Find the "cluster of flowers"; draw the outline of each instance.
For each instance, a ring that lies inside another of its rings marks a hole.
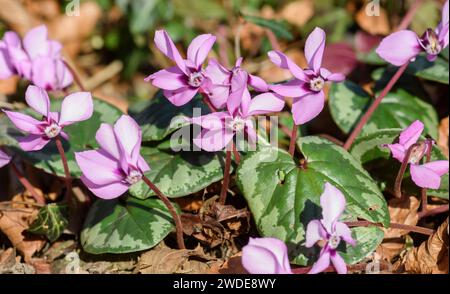
[[[302,69],[280,51],[272,51],[268,54],[271,61],[278,66],[291,72],[295,79],[283,84],[270,85],[260,78],[250,74],[241,67],[242,59],[238,59],[233,69],[228,69],[212,58],[205,68],[204,63],[217,38],[209,34],[197,36],[188,47],[187,59],[183,59],[172,40],[165,31],[156,31],[155,43],[159,50],[175,62],[175,66],[152,74],[146,80],[162,90],[167,99],[176,106],[184,105],[193,99],[197,93],[202,93],[213,113],[204,116],[191,118],[190,122],[203,126],[203,132],[194,140],[194,144],[207,151],[220,151],[231,142],[236,133],[245,132],[250,140],[256,141],[256,133],[251,121],[252,116],[281,111],[285,106],[284,97],[294,97],[292,112],[295,125],[307,123],[318,115],[323,109],[325,100],[323,89],[326,82],[341,82],[346,78],[340,73],[332,73],[321,66],[325,45],[326,33],[317,27],[306,40],[305,51],[308,68]],[[90,93],[84,92],[73,93],[63,100],[60,112],[52,112],[46,90],[62,89],[72,82],[72,77],[60,56],[61,44],[47,39],[46,27],[39,27],[29,32],[23,40],[24,50],[16,33],[8,32],[0,43],[0,80],[16,74],[33,82],[37,86],[28,86],[25,99],[30,108],[42,116],[41,120],[16,112],[3,110],[15,126],[28,135],[17,140],[24,151],[42,150],[52,139],[61,137],[70,140],[64,129],[68,125],[89,119],[93,112],[93,101]],[[83,174],[80,180],[97,196],[104,199],[116,198],[124,194],[130,186],[140,181],[150,168],[140,154],[141,140],[141,129],[130,116],[124,115],[114,125],[102,124],[95,135],[100,149],[76,153],[75,158]],[[322,272],[332,262],[338,273],[347,273],[345,261],[336,252],[342,241],[354,246],[355,242],[347,225],[339,221],[346,204],[344,195],[330,183],[325,183],[324,191],[320,199],[323,219],[310,221],[306,233],[306,246],[323,245],[319,258],[310,273]],[[443,11],[443,20],[436,30],[428,30],[421,38],[409,31],[394,33],[383,41],[377,51],[381,57],[395,65],[404,65],[424,50],[431,62],[448,44],[448,0]],[[448,161],[436,161],[420,165],[429,147],[421,147],[411,151],[411,146],[416,146],[423,129],[423,124],[417,121],[400,133],[399,143],[383,145],[389,148],[396,159],[403,162],[407,153],[413,180],[419,187],[438,189],[442,175],[448,172]],[[292,273],[286,246],[282,241],[271,238],[252,239],[243,250],[243,264],[250,273]],[[11,156],[0,150],[0,168],[11,160]],[[249,87],[262,94],[251,97]]]
[[[60,90],[65,88],[72,84],[73,80],[73,76],[63,60],[61,55],[62,45],[58,42],[52,40],[48,40],[48,34],[46,26],[39,26],[29,31],[21,41],[17,33],[10,31],[6,32],[2,40],[0,40],[0,79],[5,79],[18,74],[20,77],[30,81],[35,85],[47,90]]]

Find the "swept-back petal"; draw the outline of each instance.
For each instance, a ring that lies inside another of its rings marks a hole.
[[[346,201],[344,196],[341,191],[329,183],[327,182],[325,186],[324,190],[320,198],[320,202],[322,209],[322,223],[327,231],[329,233],[333,233],[335,229],[335,225],[344,211],[345,209]]]
[[[317,74],[319,73],[322,63],[323,56],[325,47],[326,35],[325,31],[320,28],[316,27],[312,33],[308,37],[305,44],[305,56],[309,65],[309,68],[313,70]]]
[[[44,148],[46,144],[50,142],[50,140],[41,135],[30,134],[30,135],[23,137],[17,138],[20,147],[25,151],[36,151],[40,150]]]
[[[159,30],[155,32],[155,34],[154,41],[157,48],[165,55],[170,59],[174,61],[179,68],[183,73],[188,74],[185,63],[178,50],[172,40],[168,34],[165,30]]]
[[[126,184],[122,182],[117,182],[109,184],[103,185],[98,185],[92,182],[84,176],[79,177],[81,180],[86,186],[90,191],[98,197],[104,199],[108,199],[106,200],[117,198],[124,194],[129,188],[130,187]]]
[[[281,52],[279,51],[269,51],[268,55],[271,61],[276,65],[281,68],[289,70],[295,78],[296,78],[303,81],[308,81],[309,79],[301,68],[294,63],[291,59]]]
[[[31,59],[34,59],[38,57],[48,55],[49,50],[48,35],[47,27],[45,25],[41,25],[30,30],[25,36],[23,40],[23,45],[28,54]]]
[[[383,39],[379,46],[376,50],[377,54],[383,59],[392,64],[397,66],[401,66],[407,63],[415,58],[422,50],[422,48],[418,40],[418,36],[415,32],[407,30],[403,30],[394,33],[390,35]]]
[[[89,119],[93,113],[93,102],[91,93],[87,92],[79,92],[68,95],[63,101],[61,108],[61,113],[59,121],[60,126],[64,126]]]
[[[98,185],[104,185],[122,181],[124,177],[119,168],[118,161],[110,156],[109,154],[102,150],[90,150],[92,151],[78,152],[75,153],[75,159],[83,174],[89,181]]]
[[[37,120],[30,116],[17,112],[8,111],[4,110],[4,112],[15,126],[20,130],[29,133],[33,134],[40,135],[44,132],[39,128],[41,122]]]
[[[298,125],[304,124],[310,121],[319,115],[322,110],[323,110],[325,102],[325,96],[323,91],[316,93],[311,93],[302,97],[294,99],[292,107],[292,111],[295,124]]]
[[[50,102],[49,97],[47,93],[44,89],[31,85],[27,88],[25,95],[25,99],[28,105],[37,112],[41,114],[46,117],[50,116],[49,115],[50,107]]]
[[[251,100],[248,111],[248,115],[261,115],[280,111],[285,107],[285,102],[283,98],[279,95],[272,93],[265,93],[256,96]]]
[[[437,161],[421,165],[412,164],[410,165],[411,177],[415,184],[420,187],[424,188],[433,189],[439,189],[441,182],[441,176],[448,172],[448,161]]]
[[[411,124],[411,125],[401,132],[399,139],[399,143],[403,146],[405,150],[409,149],[412,145],[416,143],[420,137],[424,129],[424,125],[421,121],[417,120],[416,121]]]
[[[191,43],[188,48],[187,55],[188,59],[193,62],[196,68],[198,68],[202,65],[212,48],[216,40],[216,37],[209,34],[203,34],[205,35],[200,35],[193,39]]]

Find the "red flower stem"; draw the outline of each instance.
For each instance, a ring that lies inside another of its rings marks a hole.
[[[409,63],[407,63],[400,67],[391,79],[387,85],[361,118],[357,125],[352,132],[347,140],[344,145],[344,149],[348,151],[362,130],[365,125],[369,120],[386,95],[390,92],[393,87],[397,82],[408,67]]]
[[[424,217],[432,216],[444,213],[448,213],[449,209],[449,205],[447,204],[448,205],[443,205],[433,209],[425,211],[420,212],[419,215],[419,219],[426,218]]]
[[[32,184],[24,176],[13,162],[11,162],[10,166],[12,170],[17,177],[20,182],[25,188],[32,196],[38,205],[39,204],[45,204],[45,198],[38,193],[37,192],[34,188]]]
[[[401,189],[403,178],[409,163],[409,161],[413,147],[417,144],[413,144],[408,150],[404,158],[399,171],[396,178],[394,186],[394,193],[395,197],[399,199],[402,198],[402,193]]]
[[[223,184],[221,190],[219,201],[220,204],[224,205],[226,201],[227,194],[230,180],[231,160],[231,151],[227,150],[226,151],[226,157],[224,175]]]
[[[65,60],[63,60],[63,62],[68,69],[71,73],[74,78],[75,83],[76,83],[80,90],[81,91],[86,91],[86,90],[82,82],[81,83],[81,79],[78,74],[76,70]]]
[[[406,225],[402,224],[395,223],[391,223],[389,227],[389,228],[394,229],[398,229],[417,233],[427,235],[431,235],[435,233],[435,231],[431,229],[415,226]],[[384,227],[382,224],[378,223],[374,223],[367,221],[357,221],[353,222],[344,222],[350,227],[367,227],[371,226]]]
[[[182,223],[180,217],[177,213],[176,210],[170,201],[144,174],[142,180],[149,186],[151,190],[153,190],[159,199],[164,203],[172,217],[175,224],[176,230],[176,234],[178,246],[179,249],[184,249],[186,248],[184,243],[183,234],[183,228]]]
[[[298,126],[294,124],[290,138],[289,150],[289,154],[293,157],[295,152],[295,148],[298,132]]]
[[[63,165],[65,176],[65,182],[67,190],[67,201],[69,202],[69,206],[71,204],[70,199],[71,199],[72,191],[72,180],[69,168],[67,159],[62,143],[60,136],[55,137],[55,142],[59,153],[61,157],[61,160]]]
[[[427,192],[427,188],[422,188],[421,191],[421,200],[422,204],[421,206],[421,210],[420,214],[422,214],[426,212],[427,211],[428,201]],[[433,142],[431,140],[427,140],[426,142],[427,146],[426,159],[426,163],[429,163],[431,160],[431,154],[433,146]]]
[[[397,26],[396,31],[404,30],[408,28],[418,10],[422,4],[423,2],[423,0],[416,0],[410,7],[407,13],[406,13],[398,27]]]

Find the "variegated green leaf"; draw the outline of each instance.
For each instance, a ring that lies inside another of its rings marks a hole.
[[[438,57],[436,61],[432,62],[429,62],[426,57],[421,55],[417,57],[415,61],[408,67],[407,72],[416,76],[427,80],[436,82],[449,85],[449,62],[442,57]]]
[[[126,199],[122,197],[121,198],[110,200],[97,200],[91,207],[84,224],[84,227],[81,233],[81,243],[85,251],[92,254],[97,254],[112,253],[116,254],[133,252],[145,250],[154,247],[166,237],[171,232],[174,227],[171,216],[162,202],[157,199],[153,199],[141,200],[130,197]]]
[[[438,116],[433,106],[417,97],[402,89],[398,89],[391,92],[384,98],[379,106],[363,129],[362,133],[367,134],[375,131],[379,129],[392,128],[404,128],[408,126],[415,120],[421,120],[425,125],[425,132],[434,138],[437,138]],[[373,101],[373,98],[358,85],[349,81],[331,85],[329,104],[332,116],[334,120],[343,132],[347,134],[353,129],[358,122],[360,118]]]
[[[164,97],[160,90],[153,99],[133,105],[129,110],[130,115],[136,120],[141,127],[142,131],[142,141],[158,141],[163,139],[174,131],[190,124],[185,118],[190,117],[208,114],[209,110],[202,101],[200,95],[198,95],[190,102],[183,106],[178,107],[170,103],[168,99]],[[194,110],[202,112],[194,115]]]
[[[350,220],[360,218],[389,225],[389,215],[386,202],[383,196],[371,177],[355,159],[342,148],[326,140],[316,137],[303,137],[297,142],[307,162],[299,166],[288,153],[275,147],[262,147],[258,151],[250,153],[244,158],[237,171],[237,182],[247,201],[259,231],[261,235],[276,237],[285,241],[288,245],[294,262],[303,265],[307,264],[309,258],[314,254],[314,250],[307,250],[304,246],[305,227],[310,220],[320,218],[321,214],[319,203],[325,182],[328,182],[342,191],[346,198],[347,202],[345,219]]]
[[[390,144],[395,142],[402,130],[400,129],[384,129],[361,137],[354,142],[350,152],[369,172],[383,190],[388,190],[393,191],[395,180],[400,167],[400,163],[392,157],[388,148],[381,147],[382,144]],[[449,191],[449,176],[445,174],[442,178],[441,186],[439,190],[429,190],[427,195],[448,199]],[[405,191],[411,195],[420,195],[419,189],[412,181],[408,172],[402,186]],[[445,156],[437,146],[434,146],[432,152],[432,161],[437,160],[446,160]]]
[[[63,144],[68,162],[70,171],[73,177],[77,178],[81,176],[81,172],[75,160],[74,152],[84,151],[88,149],[93,149],[98,147],[95,137],[96,132],[102,123],[113,124],[122,114],[120,110],[110,104],[94,98],[94,112],[92,116],[89,120],[73,124],[64,128],[64,130],[70,137],[69,141],[63,140]],[[26,161],[39,169],[43,169],[47,173],[55,174],[59,176],[64,176],[64,171],[60,155],[53,140],[40,151],[28,152],[23,151],[18,145],[16,139],[18,137],[23,136],[11,123],[5,116],[1,118],[0,131],[7,131],[1,135],[5,137],[5,144]],[[60,111],[62,99],[52,100],[52,111]],[[36,116],[36,113],[28,109],[25,112],[30,115]]]
[[[28,231],[35,234],[42,235],[46,236],[50,242],[56,241],[61,235],[68,224],[68,220],[67,216],[68,212],[68,207],[64,204],[48,204],[40,209],[38,213],[37,217],[33,222],[28,229]]]
[[[173,152],[169,150],[162,150],[158,148],[143,147],[140,152],[152,169],[146,175],[166,196],[174,198],[186,196],[202,190],[211,184],[220,181],[223,177],[224,170],[223,165],[225,160],[222,153],[211,153],[199,151],[185,151]],[[130,194],[135,197],[141,199],[145,199],[156,194],[142,181],[130,187]]]
[[[354,264],[358,262],[367,257],[367,253],[374,252],[378,246],[382,241],[384,237],[384,232],[380,228],[372,226],[373,227],[356,227],[351,229],[353,238],[358,241],[355,247],[351,246],[346,246],[345,250],[341,250],[340,254],[343,258],[347,264]]]

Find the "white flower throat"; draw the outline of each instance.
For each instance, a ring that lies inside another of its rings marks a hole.
[[[313,91],[318,92],[322,91],[325,85],[325,82],[323,78],[321,77],[316,77],[310,81],[310,89]]]
[[[341,241],[341,238],[340,237],[335,235],[331,235],[328,241],[328,244],[331,249],[336,249],[339,245]]]
[[[200,70],[199,72],[195,72],[190,74],[188,84],[193,87],[196,88],[200,87],[204,79],[203,73]]]
[[[132,170],[126,178],[125,180],[128,184],[133,185],[140,181],[142,178],[142,174],[141,172],[136,170]]]
[[[53,138],[57,137],[60,133],[61,131],[61,127],[55,123],[50,124],[52,125],[47,126],[44,130],[45,135],[49,138]]]
[[[246,120],[241,117],[237,116],[229,123],[229,126],[233,131],[238,132],[243,131],[245,128],[246,124]]]

